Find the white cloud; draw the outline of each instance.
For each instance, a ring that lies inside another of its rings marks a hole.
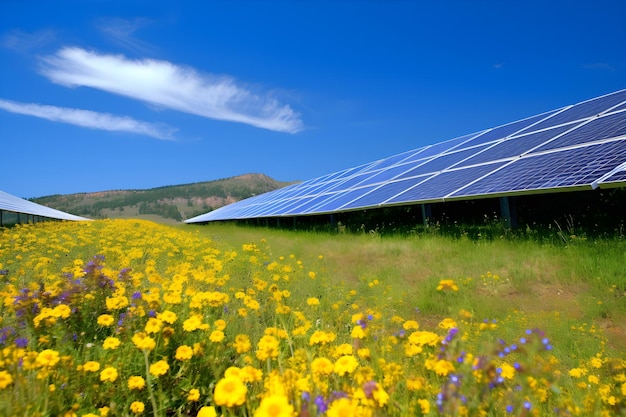
[[[22,103],[0,99],[0,108],[10,112],[37,117],[56,122],[66,123],[88,128],[112,131],[121,131],[150,136],[158,139],[169,140],[173,139],[172,135],[175,129],[168,126],[138,121],[129,117],[122,117],[109,114],[85,110],[27,103]]]
[[[70,87],[85,86],[99,89],[164,107],[213,119],[243,123],[270,130],[294,133],[302,129],[303,125],[299,114],[288,105],[282,104],[268,94],[261,96],[237,84],[232,78],[200,73],[192,68],[175,65],[169,62],[148,59],[138,60],[128,59],[122,55],[112,55],[100,54],[75,47],[60,49],[55,55],[43,58],[44,67],[41,72],[53,82]]]

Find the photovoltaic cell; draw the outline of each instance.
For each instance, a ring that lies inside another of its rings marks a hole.
[[[552,129],[536,132],[523,136],[515,137],[499,143],[484,151],[473,156],[457,165],[458,167],[490,162],[513,157],[518,156],[540,145],[562,133],[575,127],[577,124],[568,124]]]
[[[421,176],[387,183],[374,189],[360,198],[341,207],[343,209],[363,207],[373,207],[382,204],[383,202],[407,189],[415,186],[431,177],[429,176]]]
[[[552,112],[536,116],[495,128],[475,138],[463,145],[464,146],[473,146],[486,143],[505,138],[521,131],[527,128],[533,124],[549,116]]]
[[[391,204],[423,200],[433,200],[442,199],[452,192],[473,181],[495,170],[505,163],[501,162],[492,164],[478,166],[448,171],[432,177],[415,188],[409,189],[386,202]]]
[[[626,110],[618,113],[614,113],[606,116],[599,117],[570,132],[563,135],[553,141],[547,143],[536,150],[539,151],[566,147],[589,142],[592,137],[594,141],[621,136],[626,134]]]
[[[508,165],[458,192],[452,194],[457,196],[484,195],[496,193],[507,193],[531,190],[549,189],[561,187],[573,187],[583,185],[589,185],[596,179],[607,173],[626,160],[626,141],[620,140],[611,142],[585,146],[562,151],[530,156],[518,159]]]
[[[603,180],[600,184],[601,185],[606,183],[617,182],[626,182],[626,171],[618,171],[609,177]]]
[[[326,212],[333,211],[337,210],[342,207],[349,202],[371,191],[376,186],[372,186],[368,187],[365,187],[352,190],[348,190],[338,194],[331,199],[328,200],[315,207],[315,212]],[[311,209],[307,213],[313,212]]]
[[[401,179],[429,173],[434,173],[450,167],[474,154],[484,149],[489,145],[483,145],[476,148],[472,148],[444,155],[440,156],[425,163],[397,177],[397,179]]]
[[[440,143],[431,146],[426,148],[418,154],[411,156],[402,162],[408,162],[417,160],[421,160],[427,158],[435,156],[441,153],[448,152],[462,145],[470,139],[481,133],[481,132],[473,134],[467,135]]]
[[[582,119],[588,117],[595,116],[606,111],[612,107],[626,101],[626,90],[622,90],[617,92],[597,98],[589,100],[573,106],[562,112],[555,115],[533,127],[538,130],[547,127]]]

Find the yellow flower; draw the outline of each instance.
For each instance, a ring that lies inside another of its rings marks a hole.
[[[135,346],[141,350],[151,351],[156,347],[156,343],[153,338],[147,336],[144,332],[139,332],[133,335],[132,340]]]
[[[192,316],[183,322],[183,329],[188,332],[190,332],[194,331],[198,329],[202,326],[202,317],[199,315],[192,315]]]
[[[83,370],[86,372],[96,372],[100,369],[100,365],[98,362],[94,361],[87,361],[83,366]]]
[[[177,320],[177,316],[174,312],[167,310],[157,315],[157,318],[169,324],[172,324]]]
[[[503,363],[500,368],[501,370],[501,376],[506,379],[512,379],[515,375],[515,368],[509,364],[507,363]]]
[[[274,394],[262,399],[260,405],[254,413],[254,417],[292,417],[294,414],[294,409],[286,397],[282,395]]]
[[[144,331],[149,334],[156,333],[158,333],[161,329],[163,325],[163,321],[157,318],[150,318],[146,324]]]
[[[182,345],[177,348],[175,355],[175,359],[179,360],[180,361],[185,361],[191,359],[193,356],[193,350],[190,346],[184,345]]]
[[[11,384],[12,384],[13,380],[12,375],[3,369],[1,372],[0,370],[0,389],[4,389]]]
[[[224,338],[225,337],[224,333],[220,330],[214,330],[209,337],[209,340],[212,342],[217,343],[221,342]]]
[[[217,417],[217,414],[214,407],[212,406],[203,406],[198,412],[196,417]]]
[[[436,375],[445,376],[450,372],[455,370],[454,366],[451,362],[441,359],[429,359],[424,363],[427,369],[435,371]]]
[[[256,356],[259,360],[265,360],[270,358],[274,358],[278,357],[278,352],[279,342],[274,336],[268,335],[264,335],[260,340],[257,345]]]
[[[587,373],[587,370],[583,368],[574,368],[568,371],[570,376],[575,378],[579,378]]]
[[[318,306],[320,303],[319,299],[315,297],[312,297],[307,299],[307,304],[310,306]]]
[[[129,389],[131,390],[135,389],[140,390],[144,388],[146,384],[144,378],[141,376],[133,376],[129,377],[128,382],[127,384]]]
[[[43,367],[53,367],[59,362],[60,358],[59,354],[56,350],[46,349],[41,352],[37,355],[36,361],[37,365]]]
[[[103,345],[104,350],[109,349],[113,350],[118,348],[121,343],[119,339],[115,337],[108,337],[104,340]]]
[[[418,330],[419,328],[419,323],[418,325],[417,321],[411,320],[407,320],[407,321],[403,323],[403,328],[406,330]]]
[[[165,360],[161,360],[151,365],[150,366],[149,370],[151,375],[156,376],[161,376],[165,374],[169,370],[169,366],[167,362]]]
[[[358,416],[358,402],[354,401],[347,398],[341,398],[333,402],[332,402],[327,411],[327,417],[335,417],[354,416]]]
[[[314,374],[323,375],[330,375],[333,370],[333,363],[329,359],[321,357],[323,358],[318,358],[314,359],[311,363],[311,369]]]
[[[114,317],[108,314],[101,314],[97,319],[98,326],[99,325],[105,327],[112,325],[115,321]]]
[[[98,410],[100,413],[100,417],[107,417],[108,414],[110,410],[111,409],[107,406],[105,406],[98,409]]]
[[[70,316],[71,312],[71,308],[68,306],[64,304],[58,304],[52,311],[52,316],[58,318],[67,318]]]
[[[416,345],[420,346],[427,345],[434,346],[438,345],[441,339],[439,335],[428,331],[416,331],[411,334],[408,339],[410,343]]]
[[[219,330],[223,331],[226,327],[226,323],[225,320],[221,319],[219,319],[214,322],[214,326]]]
[[[191,402],[195,402],[199,400],[200,396],[200,393],[198,389],[193,388],[193,389],[190,390],[187,397],[187,400]]]
[[[591,366],[597,369],[601,368],[603,363],[602,359],[595,357],[593,358],[592,358],[590,362]]]
[[[418,399],[418,404],[420,405],[421,409],[423,415],[427,415],[430,411],[430,404],[428,400],[426,399]]]
[[[250,340],[248,336],[244,334],[240,334],[235,337],[235,341],[233,344],[236,350],[239,354],[248,352],[251,348],[251,344]]]
[[[230,407],[242,405],[246,402],[247,389],[244,383],[238,377],[225,377],[216,384],[214,392],[214,400],[216,405]]]
[[[333,369],[334,373],[335,373],[341,376],[345,375],[347,373],[352,373],[358,366],[358,361],[354,356],[350,355],[344,355],[337,360],[334,365]]]
[[[438,290],[436,291],[445,291],[447,290],[458,291],[458,287],[454,280],[450,279],[443,279],[445,280],[440,280],[439,284],[436,289]]]
[[[100,380],[103,382],[113,382],[117,379],[118,375],[118,373],[116,369],[112,367],[106,367],[100,374]]]
[[[438,325],[438,327],[445,330],[455,328],[457,327],[457,322],[450,318],[445,318],[445,319],[441,321]]]
[[[145,406],[143,402],[138,401],[134,401],[130,406],[130,410],[135,414],[140,414],[144,412]]]
[[[357,339],[361,339],[365,338],[365,332],[360,325],[358,325],[354,327],[351,332],[351,337]]]

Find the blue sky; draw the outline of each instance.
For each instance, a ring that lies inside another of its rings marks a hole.
[[[626,2],[620,0],[568,1],[255,1],[40,1],[0,0],[0,190],[25,198],[49,195],[122,189],[140,189],[218,179],[248,173],[262,173],[282,181],[305,180],[427,145],[495,126],[626,88]]]

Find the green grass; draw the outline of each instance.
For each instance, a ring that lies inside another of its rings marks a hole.
[[[430,234],[417,234],[397,236],[381,236],[375,233],[337,234],[318,232],[288,231],[223,224],[211,224],[204,226],[183,226],[224,245],[237,246],[246,242],[258,242],[265,239],[273,256],[286,256],[293,254],[306,263],[318,262],[318,255],[324,255],[324,265],[332,279],[348,283],[366,282],[376,279],[383,282],[389,294],[402,300],[397,313],[407,316],[419,308],[422,320],[436,320],[464,309],[472,312],[476,320],[491,319],[502,320],[518,311],[533,315],[537,325],[554,327],[563,343],[572,344],[570,327],[576,325],[596,326],[608,339],[608,348],[618,352],[626,350],[626,241],[618,238],[592,240],[569,238],[565,242],[561,238],[536,240],[533,236],[484,240],[472,240],[466,237],[456,238]],[[462,287],[458,293],[448,294],[444,301],[435,289],[440,279],[453,279]],[[488,278],[488,273],[498,278]]]

